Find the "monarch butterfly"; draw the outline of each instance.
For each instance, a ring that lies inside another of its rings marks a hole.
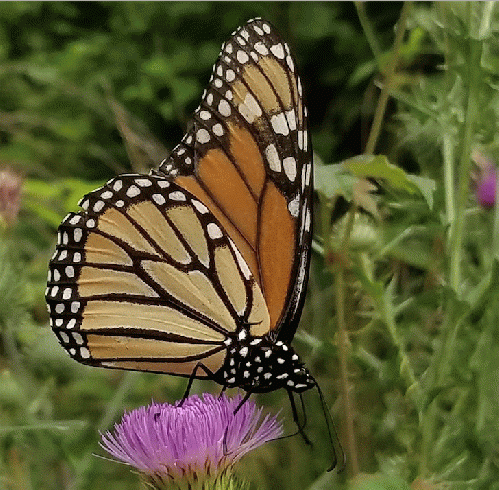
[[[122,174],[80,200],[83,212],[69,214],[59,227],[57,248],[50,262],[47,293],[51,325],[62,346],[79,362],[102,367],[158,372],[186,376],[211,378],[224,387],[240,387],[248,394],[286,388],[297,421],[293,395],[318,386],[290,345],[303,307],[311,251],[312,217],[312,160],[302,88],[289,47],[269,23],[257,17],[235,31],[223,46],[200,105],[194,114],[194,124],[168,158],[151,175]]]

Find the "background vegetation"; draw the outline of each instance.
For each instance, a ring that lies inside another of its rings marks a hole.
[[[297,3],[1,2],[0,7],[0,321],[0,489],[138,489],[138,479],[128,468],[93,456],[101,453],[98,431],[108,428],[128,409],[154,401],[174,401],[182,396],[185,379],[169,376],[116,372],[78,365],[62,351],[49,327],[44,298],[47,264],[54,248],[57,225],[83,194],[122,171],[145,171],[158,164],[179,141],[208,79],[221,44],[237,26],[257,15],[270,19],[292,46],[306,89],[316,161],[316,235],[310,284],[301,326],[294,343],[325,392],[348,462],[343,474],[327,473],[331,455],[320,404],[314,394],[306,394],[307,432],[315,445],[309,449],[298,436],[275,442],[247,457],[238,468],[257,488],[454,489],[499,489],[499,292],[497,259],[499,255],[499,213],[493,197],[484,208],[475,199],[473,179],[493,174],[498,153],[498,7],[493,3]],[[282,410],[290,434],[293,430],[286,394],[278,392],[261,398],[271,411]],[[194,392],[217,390],[211,382],[196,382]]]

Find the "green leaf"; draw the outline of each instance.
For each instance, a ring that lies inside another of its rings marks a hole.
[[[421,194],[419,187],[412,181],[404,170],[390,163],[385,155],[360,155],[342,162],[342,165],[357,177],[380,179],[384,180],[391,187],[405,191],[411,194]]]
[[[170,85],[173,95],[177,104],[178,104],[182,107],[191,101],[198,97],[202,90],[200,84],[196,79],[192,78],[178,77],[177,79],[173,80]]]
[[[406,174],[407,177],[411,182],[417,186],[420,192],[428,205],[429,209],[433,209],[434,197],[434,193],[436,190],[436,184],[435,180],[425,177],[415,175],[411,174]]]
[[[173,67],[164,56],[155,56],[142,64],[142,69],[144,73],[152,77],[155,77],[165,81],[173,79],[174,75],[173,71]]]
[[[333,471],[328,471],[330,472],[325,472],[310,485],[307,490],[329,490],[338,486],[339,477],[337,472]]]
[[[23,181],[23,193],[29,196],[34,196],[38,198],[53,198],[60,194],[60,190],[58,186],[52,183],[48,183],[44,181],[36,179],[27,179]]]
[[[336,198],[340,196],[344,197],[347,201],[351,201],[353,197],[353,186],[359,180],[347,172],[342,165],[337,164],[329,165],[325,165],[318,162],[314,162],[314,186],[316,191],[331,199]]]

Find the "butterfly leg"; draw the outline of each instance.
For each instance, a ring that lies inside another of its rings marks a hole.
[[[189,395],[192,384],[194,380],[197,376],[196,376],[199,369],[202,369],[206,374],[209,379],[213,379],[214,375],[212,371],[205,366],[205,365],[201,363],[197,363],[192,372],[189,378],[189,380],[185,391],[181,401],[180,400],[179,407],[180,405],[181,407],[185,400]]]
[[[245,395],[244,397],[238,405],[234,411],[234,414],[236,414],[239,410],[249,398],[251,396],[252,392],[250,391],[248,391]]]
[[[299,393],[299,396],[301,404],[301,410],[303,414],[303,422],[301,426],[301,429],[304,430],[307,424],[307,415],[304,402],[302,393]]]
[[[234,411],[234,416],[249,398],[251,396],[252,392],[248,391],[243,398]],[[227,427],[224,434],[223,443],[223,447],[224,455],[228,455],[229,454],[227,448],[227,436],[229,428],[230,427]],[[224,392],[227,387],[225,385],[222,390],[222,394]]]
[[[227,385],[223,385],[223,386],[220,392],[219,397],[219,398],[224,394],[228,387]]]

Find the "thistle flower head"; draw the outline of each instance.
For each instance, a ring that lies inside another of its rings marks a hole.
[[[484,153],[476,149],[473,153],[472,157],[477,165],[478,172],[475,178],[475,193],[478,203],[483,207],[488,209],[494,206],[495,202],[497,179],[497,174],[496,167],[492,160],[487,157]]]
[[[481,179],[477,182],[476,189],[476,194],[477,200],[482,206],[486,208],[490,208],[494,206],[495,202],[496,186],[497,176],[495,168],[492,168],[482,174]]]
[[[21,197],[22,179],[20,175],[8,168],[0,169],[0,221],[3,221],[6,225],[10,225],[16,220],[21,204]]]
[[[138,469],[149,483],[158,488],[163,488],[172,483],[182,488],[182,482],[188,486],[193,483],[214,479],[223,474],[248,452],[265,443],[282,435],[282,426],[276,418],[268,415],[262,418],[262,409],[257,409],[255,403],[248,400],[234,413],[242,399],[240,395],[231,399],[225,396],[215,397],[209,394],[204,394],[203,399],[195,395],[173,405],[152,403],[149,407],[142,407],[125,414],[120,424],[115,424],[114,431],[103,434],[101,446],[115,458]]]

